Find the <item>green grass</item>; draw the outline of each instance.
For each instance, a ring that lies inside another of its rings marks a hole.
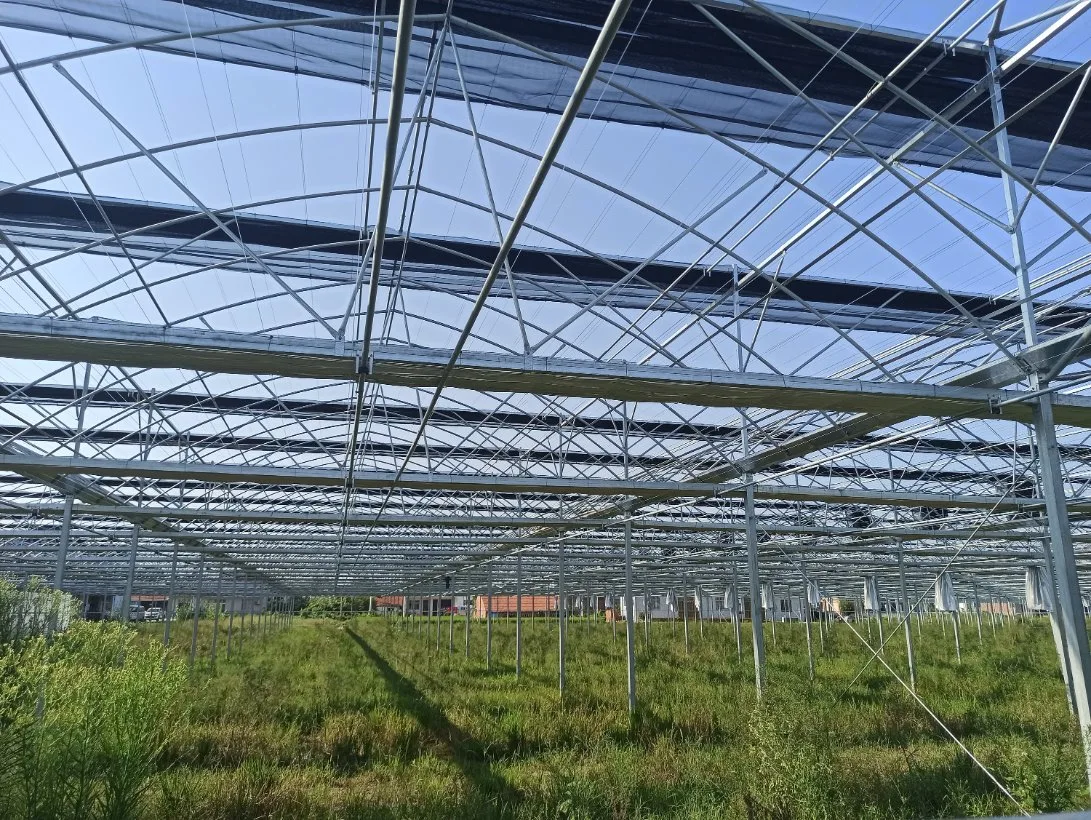
[[[740,660],[730,624],[705,624],[703,637],[692,623],[688,655],[680,625],[654,623],[649,648],[637,628],[639,713],[632,723],[626,712],[623,626],[571,621],[568,638],[568,686],[562,705],[557,689],[556,622],[525,621],[523,678],[514,677],[514,623],[499,620],[494,627],[492,669],[485,670],[484,624],[473,622],[471,658],[463,657],[464,622],[456,621],[454,654],[447,653],[448,623],[443,621],[438,652],[433,622],[422,635],[414,622],[361,616],[346,622],[297,619],[291,628],[245,639],[242,654],[224,659],[225,622],[215,671],[205,659],[190,679],[184,719],[171,733],[140,805],[147,817],[239,818],[430,817],[750,817],[754,818],[915,817],[1018,813],[1018,809],[937,726],[885,669],[875,662],[852,683],[869,655],[846,625],[833,626],[818,657],[816,683],[809,683],[802,624],[777,625],[775,646],[767,625],[769,691],[760,708],[755,701],[748,626]],[[919,695],[1029,811],[1088,807],[1079,738],[1066,705],[1047,622],[1040,620],[986,631],[982,647],[970,619],[963,624],[963,664],[956,663],[950,627],[928,622],[917,640]],[[886,661],[904,675],[904,642],[900,633],[887,645]],[[176,651],[189,653],[189,623],[175,627]],[[203,657],[211,634],[202,624]]]

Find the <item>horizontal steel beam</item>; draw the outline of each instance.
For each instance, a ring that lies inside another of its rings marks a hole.
[[[296,516],[291,521],[318,526],[327,525],[330,529],[279,531],[256,529],[177,530],[170,532],[148,532],[141,536],[148,539],[184,540],[188,538],[216,541],[287,543],[360,543],[426,545],[431,544],[490,544],[515,543],[527,545],[553,543],[557,538],[544,536],[515,538],[489,533],[468,536],[464,530],[511,529],[566,525],[567,519],[491,517],[457,519],[429,515],[384,517],[380,523],[388,527],[396,525],[421,528],[428,534],[414,533],[394,535],[362,534],[350,531],[343,535],[338,531],[340,522],[335,516],[314,516],[310,517]],[[851,539],[922,540],[1041,541],[1042,533],[1036,530],[1005,530],[964,528],[880,527],[868,529],[848,527],[763,522],[758,529],[764,535],[792,535]],[[745,532],[747,526],[741,521],[674,521],[638,519],[633,522],[634,530],[649,532],[704,533],[708,534]],[[59,536],[59,528],[0,530],[0,539],[47,538]],[[645,546],[723,547],[724,543],[705,540],[671,541],[660,538],[635,542]],[[132,532],[95,528],[72,529],[73,536],[126,540]],[[579,521],[571,530],[615,530],[621,525],[617,520]],[[614,543],[612,539],[600,537],[590,541],[569,536],[565,543],[594,544]],[[371,520],[355,515],[349,522],[350,526],[367,526]],[[222,519],[240,523],[254,523],[253,517],[242,515]],[[139,516],[130,512],[119,516],[116,511],[109,517],[139,521]],[[87,514],[82,507],[74,507],[73,518]],[[440,528],[453,520],[453,532],[444,533]],[[1077,540],[1091,540],[1090,534],[1076,536]],[[181,517],[158,513],[165,518]]]
[[[233,452],[247,453],[262,452],[299,455],[339,453],[344,450],[345,440],[332,438],[247,435],[224,433],[185,433],[90,427],[78,432],[69,427],[0,425],[0,440],[41,441],[71,445],[76,441],[109,446],[119,444],[131,447],[163,448],[195,458],[231,458]],[[380,440],[372,434],[357,445],[357,460],[373,459],[378,467],[384,459],[401,461],[408,457],[423,463],[485,463],[499,469],[501,464],[515,464],[525,471],[531,464],[554,471],[558,465],[587,465],[592,467],[619,468],[627,463],[633,469],[669,468],[679,462],[675,456],[652,454],[625,455],[622,451],[572,448],[559,451],[537,447],[419,444],[412,450],[405,444]],[[841,478],[903,482],[927,482],[972,487],[987,483],[1000,487],[1011,483],[1011,448],[1008,444],[1007,460],[992,473],[982,469],[980,457],[960,469],[914,469],[907,467],[888,469],[851,465],[833,465],[823,471],[825,475]],[[710,454],[701,458],[689,457],[684,461],[688,471],[708,469],[719,462]]]
[[[618,400],[673,402],[702,406],[755,407],[784,410],[817,410],[857,414],[908,413],[915,416],[1031,419],[1033,398],[1019,392],[987,387],[868,381],[627,364],[622,362],[592,362],[469,352],[460,356],[446,383],[450,386],[483,391],[504,391]],[[111,321],[60,319],[0,314],[0,340],[6,357],[66,361],[151,368],[164,367],[213,372],[275,375],[298,378],[345,380],[356,379],[358,346],[340,341],[180,328],[165,328]],[[440,382],[450,351],[404,347],[378,346],[366,365],[367,377],[376,383],[416,387],[435,386]],[[1059,423],[1091,428],[1091,399],[1067,395],[1055,395],[1055,415]],[[1068,354],[1074,341],[1066,334],[1029,351],[1028,360],[1037,364],[1052,360],[1043,350],[1052,350],[1056,356]]]
[[[181,411],[219,416],[268,417],[343,423],[354,407],[350,400],[307,399],[302,392],[293,397],[248,396],[244,394],[214,395],[175,390],[150,393],[116,386],[86,391],[68,385],[33,383],[0,383],[0,403],[74,408],[83,400],[90,406],[126,408],[142,405],[165,411]],[[487,428],[515,427],[555,432],[559,429],[620,439],[622,422],[614,415],[566,415],[440,406],[429,421],[432,426]],[[712,439],[734,443],[742,437],[739,424],[655,420],[629,417],[627,432],[631,443],[642,436],[659,439]],[[961,441],[951,438],[913,436],[888,446],[918,453],[957,454],[1000,457],[1009,460],[1014,455],[1033,459],[1034,453],[1027,444],[1008,441]],[[368,407],[374,424],[417,428],[421,411],[417,405],[376,402]],[[182,435],[157,433],[156,446],[188,445],[194,441],[217,443],[231,436]],[[1059,446],[1063,458],[1091,460],[1091,446],[1067,444]],[[763,440],[787,441],[793,433],[789,430],[763,431]],[[299,442],[299,447],[320,446],[314,439]],[[853,443],[863,444],[875,438],[865,436]],[[84,438],[98,432],[89,428],[83,432]],[[333,440],[319,442],[323,447],[335,445]],[[21,431],[12,428],[11,435],[22,435]],[[244,437],[239,446],[252,439]]]
[[[562,495],[650,497],[663,496],[679,497],[742,496],[743,488],[738,484],[669,481],[572,478],[404,472],[397,481],[395,471],[355,470],[354,487],[361,489],[405,488],[415,490],[455,492],[550,493]],[[70,474],[142,478],[163,480],[335,487],[344,487],[345,475],[340,469],[303,468],[77,457],[57,457],[12,454],[0,456],[0,471],[31,471],[48,475]],[[917,493],[851,488],[828,488],[758,484],[755,492],[758,497],[793,501],[850,504],[1010,510],[1042,509],[1042,499],[931,493]],[[1069,508],[1079,512],[1091,510],[1091,501],[1072,500]]]

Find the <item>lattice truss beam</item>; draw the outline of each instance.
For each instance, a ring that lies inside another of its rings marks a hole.
[[[644,588],[723,587],[747,577],[745,495],[753,487],[761,572],[774,582],[799,585],[802,562],[826,593],[858,595],[862,575],[894,583],[902,558],[914,590],[948,569],[963,595],[1020,596],[1025,566],[1042,562],[1047,520],[1036,428],[1043,401],[1050,406],[1078,570],[1091,572],[1089,227],[1091,132],[1087,3],[1066,3],[1016,21],[972,0],[914,18],[911,32],[783,10],[756,0],[648,3],[605,30],[609,2],[418,2],[381,16],[342,2],[144,0],[100,5],[78,0],[12,0],[0,6],[0,407],[0,574],[57,576],[76,592],[120,589],[137,526],[136,587],[162,591],[175,562],[177,590],[192,590],[206,559],[256,593],[363,594],[511,585],[518,557],[526,590],[553,591],[562,548],[572,590],[612,594],[622,582],[623,523],[633,522],[634,571]]]

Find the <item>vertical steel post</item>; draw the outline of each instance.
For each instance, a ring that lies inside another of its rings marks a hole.
[[[212,629],[211,654],[211,665],[213,669],[215,668],[217,652],[218,638],[218,629],[220,617],[223,567],[221,565],[218,570],[217,575],[217,581],[215,595],[215,612]]]
[[[134,524],[131,537],[130,548],[125,590],[122,607],[123,613],[122,618],[125,623],[130,622],[132,595],[135,576],[136,556],[138,547],[139,531],[139,525]]]
[[[683,623],[685,651],[688,657],[690,651],[689,629],[688,612],[688,605],[689,603],[687,586],[685,581],[683,581],[682,590],[682,596],[680,601],[679,601]]]
[[[643,620],[645,643],[646,650],[650,649],[650,626],[649,621],[650,617],[649,613],[650,599],[646,582],[643,586],[644,593],[643,610]]]
[[[490,564],[487,570],[486,621],[486,670],[491,671],[492,643],[492,620],[493,598],[493,578],[492,565]]]
[[[772,579],[769,582],[769,604],[771,631],[771,635],[774,648],[776,647],[777,643],[776,622],[777,624],[777,600],[775,592],[775,588]]]
[[[907,588],[904,561],[903,546],[902,541],[897,541],[900,590],[904,621],[903,625],[906,643],[910,686],[912,691],[916,692],[916,671],[911,624],[913,611],[911,607]]]
[[[762,619],[761,593],[759,577],[758,552],[753,482],[752,476],[746,474],[745,506],[746,528],[748,555],[748,564],[755,673],[755,682],[758,700],[763,694],[765,674],[765,652]]]
[[[1057,591],[1057,602],[1064,640],[1062,663],[1066,661],[1083,743],[1088,781],[1091,786],[1091,656],[1065,496],[1064,480],[1056,434],[1051,393],[1041,393],[1032,409],[1033,426],[1037,443],[1041,488],[1046,504],[1049,538],[1045,543],[1047,560],[1052,561]],[[1033,296],[1023,239],[1017,190],[1013,179],[1004,171],[1002,179],[1024,328],[1024,340],[1029,347],[1038,342]],[[996,80],[997,58],[994,44],[989,42],[988,54],[989,81],[994,125],[1006,120],[1001,87]],[[998,158],[1010,166],[1011,154],[1007,129],[999,128],[996,137]],[[1049,386],[1039,373],[1032,371],[1028,380],[1032,391],[1043,390]]]
[[[235,609],[237,598],[237,588],[238,586],[237,569],[233,569],[232,573],[231,596],[229,599],[229,610],[228,629],[226,651],[227,658],[231,659],[233,640]]]
[[[704,630],[704,626],[703,597],[701,585],[699,584],[694,586],[694,600],[696,608],[696,616],[699,627],[699,635],[703,640]]]
[[[170,647],[171,628],[173,617],[172,606],[176,611],[175,593],[178,557],[178,542],[174,541],[172,545],[172,555],[170,575],[168,585],[168,595],[164,611],[165,618],[163,639],[164,654],[163,659],[163,667],[165,670],[167,661],[166,651]]]
[[[566,603],[564,561],[564,542],[560,541],[558,545],[558,675],[559,694],[563,705],[565,685],[566,613]]]
[[[516,637],[515,660],[515,676],[517,680],[520,678],[522,665],[522,610],[523,606],[522,593],[522,555],[516,555]]]
[[[954,641],[956,652],[956,658],[959,665],[962,663],[961,652],[961,646],[960,631],[958,614],[957,610],[950,613],[953,630]]]
[[[800,569],[803,588],[803,596],[801,600],[800,616],[804,620],[808,660],[808,672],[810,682],[815,680],[815,663],[813,649],[811,626],[811,609],[809,601],[809,582],[804,561],[800,560]]]
[[[466,603],[464,620],[465,632],[465,656],[468,660],[470,657],[471,605],[473,601],[473,597],[471,593],[472,588],[471,577],[469,574],[467,577]]]
[[[442,628],[442,592],[434,599],[433,608],[435,615],[435,625],[436,637],[435,652],[438,654],[441,648]]]
[[[73,509],[74,497],[73,493],[68,493],[65,498],[53,588],[60,590],[64,582],[66,568],[67,554],[70,542],[71,521]],[[83,388],[77,413],[76,438],[73,447],[73,454],[79,457],[83,436],[85,415],[90,395],[89,389],[91,369],[90,363],[85,363]]]
[[[973,596],[977,631],[979,642],[979,646],[983,644],[983,638],[981,618],[981,609],[977,586],[973,585]]]
[[[624,535],[625,541],[625,580],[624,599],[626,626],[627,678],[628,709],[630,716],[635,715],[636,709],[635,633],[634,606],[632,587],[632,522],[630,517],[625,523]]]
[[[240,616],[240,628],[237,641],[237,652],[241,653],[243,646],[247,625],[246,617],[247,613],[247,603],[246,593],[249,585],[244,582],[243,591],[244,596],[240,602],[241,609]],[[251,603],[250,608],[250,626],[253,627],[253,606]]]
[[[878,594],[876,603],[878,608],[876,614],[876,619],[878,627],[878,633],[880,649],[880,654],[885,655],[885,651],[884,647],[885,641],[883,623],[883,614],[882,595]],[[877,576],[875,582],[877,589],[879,582]]]
[[[676,636],[677,630],[678,606],[677,593],[673,587],[668,594],[668,608],[671,615],[671,621],[672,637]],[[671,602],[673,599],[673,605]]]
[[[68,494],[65,499],[63,512],[53,587],[59,590],[63,586],[66,567],[67,554],[70,538],[70,533],[74,499],[73,494]]]
[[[1050,626],[1059,660],[1059,664],[1065,687],[1070,713],[1076,714],[1075,696],[1070,671],[1071,663],[1059,607],[1052,551],[1047,537],[1042,546],[1045,563],[1046,575],[1049,580],[1046,586]],[[1004,625],[1003,613],[1001,619],[1001,625]],[[1011,619],[1009,613],[1008,624]]]
[[[741,593],[738,582],[737,561],[732,559],[732,584],[733,594],[732,619],[736,643],[737,657],[741,661],[741,620],[740,615]]]
[[[188,662],[188,670],[192,672],[196,656],[197,646],[199,620],[204,569],[204,553],[201,552],[198,561],[198,568],[197,591],[194,599],[193,612],[193,624],[192,628],[190,652]]]
[[[22,635],[24,625],[28,620],[27,614],[30,601],[29,574],[24,573],[22,588],[19,592],[16,617],[14,627],[14,642],[18,643]],[[105,601],[103,604],[104,615],[105,617]]]

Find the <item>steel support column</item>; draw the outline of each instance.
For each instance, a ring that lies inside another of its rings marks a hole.
[[[64,582],[68,547],[69,545],[74,496],[70,494],[65,498],[57,556],[53,587],[59,590]]]
[[[981,606],[977,588],[975,584],[973,587],[973,598],[975,613],[977,633],[978,634],[979,646],[983,644],[983,636],[981,618]]]
[[[913,610],[911,606],[907,589],[904,561],[903,548],[901,542],[897,542],[900,591],[902,607],[902,616],[906,645],[910,687],[912,691],[916,692],[916,671],[911,624]]]
[[[218,629],[220,618],[223,568],[222,564],[218,569],[215,596],[215,611],[212,629],[211,652],[211,664],[214,669],[215,666],[217,653],[218,639]]]
[[[682,590],[682,594],[680,602],[683,624],[684,642],[686,655],[688,656],[690,652],[689,621],[688,620],[688,588],[686,582],[683,580]]]
[[[741,596],[738,581],[737,563],[734,559],[732,562],[732,587],[733,593],[732,610],[732,619],[737,651],[737,658],[741,661],[741,648],[742,644],[741,635],[741,626],[740,611]]]
[[[193,622],[191,636],[191,643],[188,661],[188,668],[191,673],[193,669],[196,657],[198,637],[199,619],[202,601],[201,597],[202,593],[204,569],[204,553],[201,553],[198,560],[198,567],[197,590],[194,598],[193,613]]]
[[[800,614],[804,621],[808,660],[808,668],[809,680],[813,682],[815,678],[815,662],[813,648],[811,625],[811,607],[809,601],[809,592],[810,586],[805,564],[801,559],[800,564],[800,570],[803,588],[803,594],[801,600],[801,609]]]
[[[522,555],[516,556],[516,636],[515,659],[515,676],[517,680],[520,678],[522,666]]]
[[[956,660],[960,666],[962,662],[961,649],[960,620],[959,613],[956,609],[950,613],[953,630],[953,635],[956,652]]]
[[[122,617],[125,623],[130,622],[130,614],[132,602],[132,594],[135,577],[136,561],[140,529],[139,525],[134,525],[132,531],[125,590],[122,607],[123,612]]]
[[[627,675],[628,708],[630,716],[635,715],[636,709],[635,633],[634,604],[632,589],[632,553],[631,546],[632,524],[631,519],[625,522],[625,579],[624,598],[626,629]]]
[[[565,619],[566,613],[564,559],[564,545],[562,540],[558,545],[558,684],[561,701],[563,706],[563,701],[565,686],[565,666],[566,632]]]
[[[176,611],[175,600],[175,589],[177,573],[178,551],[178,543],[174,542],[172,548],[172,555],[170,576],[168,584],[168,594],[164,614],[165,619],[163,639],[164,656],[163,661],[163,668],[165,671],[167,660],[166,651],[170,645],[171,628],[173,617],[172,606]]]
[[[493,575],[491,565],[487,572],[487,580],[486,609],[485,617],[486,621],[486,671],[491,671],[492,645],[492,619],[493,597]]]
[[[1062,663],[1067,662],[1085,756],[1088,780],[1091,786],[1091,656],[1065,496],[1064,481],[1057,441],[1052,393],[1042,393],[1032,411],[1033,427],[1037,443],[1042,495],[1045,499],[1049,534],[1045,552],[1052,559],[1057,590],[1057,602],[1064,640]],[[1002,180],[1023,319],[1024,339],[1028,347],[1037,343],[1038,337],[1030,275],[1027,264],[1020,217],[1021,210],[1015,180],[1004,170]],[[988,66],[990,70],[990,94],[994,123],[998,125],[1005,120],[1002,90],[996,79],[998,64],[995,47],[991,42],[988,51]],[[1007,128],[1000,128],[996,136],[997,157],[1010,168],[1011,156]],[[1032,392],[1047,389],[1048,383],[1035,372],[1028,375]]]
[[[464,618],[465,634],[465,658],[469,660],[470,654],[471,612],[473,600],[471,590],[470,575],[467,576],[466,602]]]
[[[229,606],[228,631],[227,637],[226,652],[227,658],[231,659],[233,640],[234,624],[238,582],[237,575],[237,568],[232,573],[231,596]]]
[[[759,573],[757,533],[752,478],[748,476],[744,479],[747,483],[745,498],[745,507],[749,584],[750,592],[756,691],[759,701],[763,695],[765,674],[765,652],[762,619],[762,606]]]

